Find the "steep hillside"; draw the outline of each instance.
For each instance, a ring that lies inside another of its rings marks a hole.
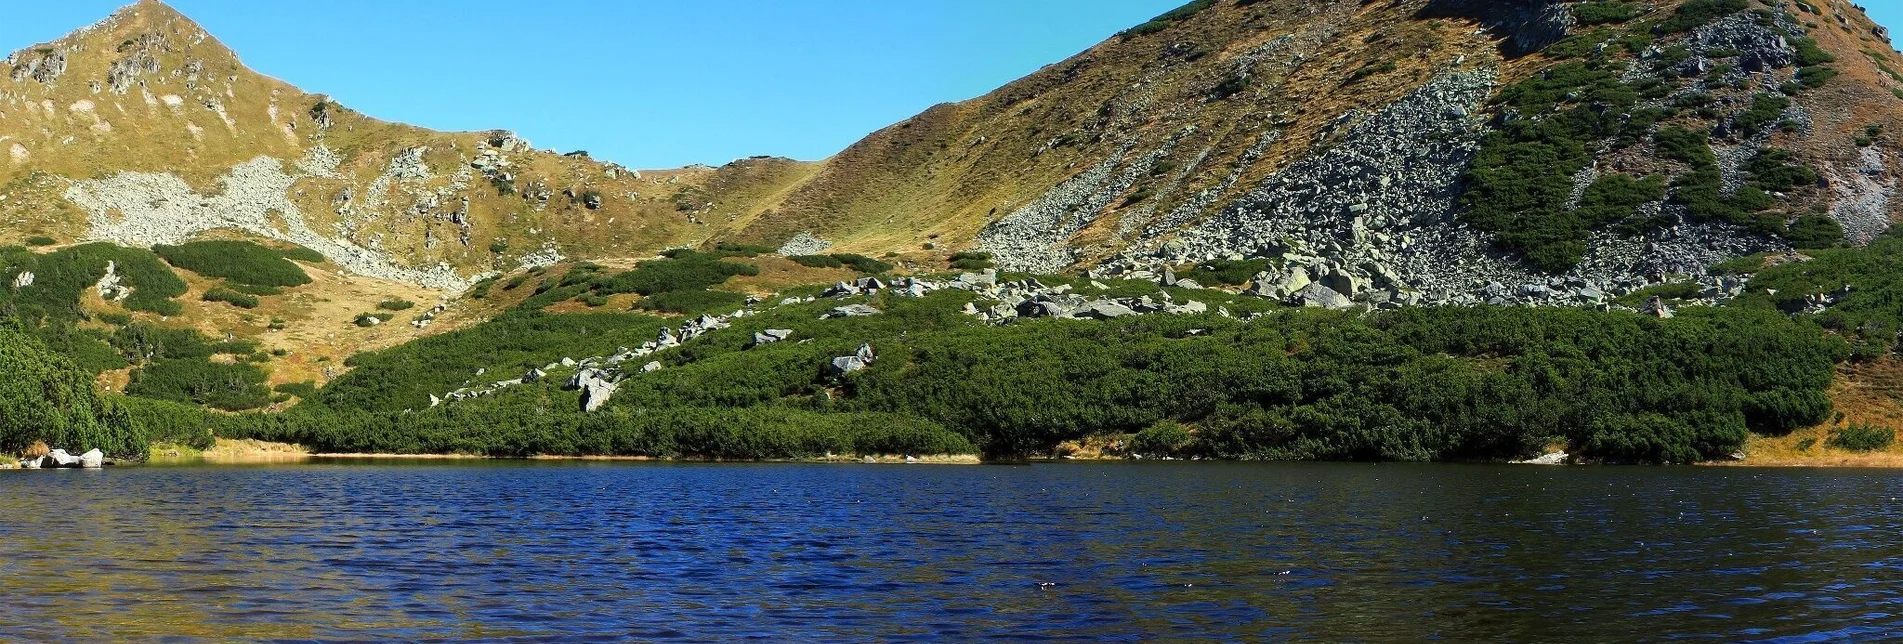
[[[458,292],[486,272],[546,264],[566,256],[646,256],[669,246],[700,243],[738,213],[758,213],[752,202],[770,199],[811,172],[805,164],[777,159],[749,159],[718,169],[702,167],[646,174],[591,160],[583,153],[540,151],[507,132],[444,133],[379,121],[250,70],[210,34],[160,2],[144,0],[66,38],[20,50],[8,57],[0,84],[0,180],[1,244],[45,235],[58,241],[107,240],[137,246],[179,242],[210,231],[230,229],[313,248],[349,273]]]
[[[1462,0],[1199,0],[972,102],[944,105],[877,133],[834,158],[739,238],[756,242],[817,238],[859,252],[982,247],[1008,267],[1044,271],[1099,265],[1130,270],[1226,258],[1271,259],[1273,292],[1297,291],[1312,279],[1360,300],[1573,303],[1633,290],[1660,275],[1696,274],[1725,257],[1793,247],[1868,242],[1896,217],[1894,135],[1903,106],[1903,64],[1882,30],[1850,2]]]

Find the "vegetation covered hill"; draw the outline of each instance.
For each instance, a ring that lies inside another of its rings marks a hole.
[[[708,239],[728,215],[808,175],[805,164],[769,158],[743,160],[719,169],[699,168],[643,173],[592,160],[583,152],[540,151],[506,132],[444,133],[377,120],[250,70],[210,34],[159,1],[143,0],[69,36],[9,55],[0,87],[0,205],[9,216],[0,243],[45,236],[60,242],[106,239],[130,245],[177,244],[209,230],[228,229],[304,245],[356,274],[457,291],[489,271],[550,262],[561,256],[640,256]]]
[[[244,69],[233,53],[162,3],[144,0],[75,35],[14,53],[0,82],[0,325],[18,381],[76,402],[64,416],[27,403],[0,433],[0,452],[51,439],[130,456],[155,440],[201,446],[216,436],[298,442],[319,450],[774,458],[876,453],[1042,454],[1079,445],[1123,455],[1276,459],[1499,460],[1552,451],[1619,463],[1727,459],[1746,447],[1795,456],[1892,450],[1903,414],[1898,338],[1894,157],[1903,63],[1882,32],[1848,2],[1735,0],[1197,0],[979,99],[932,108],[816,165],[761,157],[714,168],[637,172],[574,154],[539,151],[506,132],[440,133],[378,120]],[[1009,270],[1002,286],[975,272],[995,266]],[[87,378],[111,395],[70,391]]]

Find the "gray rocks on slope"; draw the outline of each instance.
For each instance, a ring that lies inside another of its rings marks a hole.
[[[790,257],[795,256],[819,254],[830,248],[832,243],[806,232],[800,232],[789,239],[778,249],[777,254]]]

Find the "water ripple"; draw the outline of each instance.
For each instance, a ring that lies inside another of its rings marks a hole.
[[[36,641],[360,641],[364,640],[555,641],[885,641],[1422,640],[1533,642],[1593,640],[1868,641],[1903,633],[1903,518],[1896,503],[1863,502],[1903,496],[1903,480],[1883,472],[1673,468],[1512,468],[1473,466],[1166,464],[940,467],[515,463],[140,469],[0,475],[0,552],[7,595],[0,605],[0,639]]]

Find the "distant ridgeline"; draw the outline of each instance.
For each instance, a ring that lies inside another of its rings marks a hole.
[[[1060,442],[1105,436],[1151,455],[1251,459],[1455,460],[1521,458],[1561,445],[1584,457],[1624,462],[1687,462],[1728,456],[1753,432],[1774,435],[1828,421],[1833,405],[1825,393],[1839,362],[1888,359],[1902,324],[1890,302],[1903,293],[1903,239],[1884,237],[1867,249],[1818,250],[1810,261],[1765,266],[1762,257],[1728,267],[1754,274],[1748,294],[1724,306],[1681,305],[1669,320],[1631,312],[1542,307],[1433,307],[1364,312],[1285,308],[1265,299],[1194,287],[1036,276],[1044,291],[1205,302],[1204,312],[1087,319],[1023,318],[997,325],[971,313],[994,304],[975,290],[792,288],[693,338],[652,352],[653,366],[620,379],[610,401],[589,413],[564,383],[586,369],[565,358],[614,355],[680,323],[643,312],[548,313],[547,306],[601,302],[613,294],[695,293],[688,315],[748,307],[714,287],[767,261],[795,263],[743,247],[677,252],[616,274],[587,263],[521,273],[476,286],[470,298],[523,298],[493,321],[352,358],[353,371],[319,389],[291,387],[304,402],[279,413],[207,411],[256,409],[272,399],[245,343],[213,343],[149,314],[88,313],[69,285],[103,278],[103,257],[128,258],[125,280],[164,292],[172,269],[148,253],[104,246],[78,247],[41,255],[10,248],[8,282],[18,284],[22,264],[65,277],[6,290],[7,331],[5,450],[38,440],[129,457],[153,441],[206,444],[211,435],[294,442],[322,451],[481,454],[502,456],[598,454],[745,459],[884,453],[980,453],[1006,457],[1047,451]],[[127,396],[97,396],[89,385],[94,372],[134,366]],[[470,386],[490,372],[516,386],[432,406],[436,396]],[[864,369],[839,374],[826,365],[864,345],[879,356]],[[254,282],[274,273],[200,266],[202,270]],[[1842,291],[1851,288],[1823,313],[1810,312],[1819,295]],[[872,306],[878,315],[828,315],[851,303]],[[1211,267],[1186,274],[1218,283],[1224,275]],[[182,264],[193,254],[160,249]],[[220,253],[263,262],[261,253]],[[153,309],[170,300],[147,294]]]

